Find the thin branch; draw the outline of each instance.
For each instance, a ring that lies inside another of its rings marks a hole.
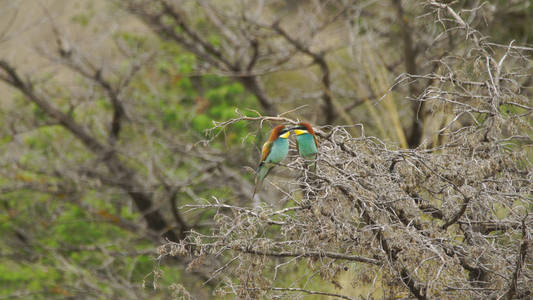
[[[179,209],[189,208],[192,209],[206,209],[210,208],[217,209],[228,209],[236,211],[244,212],[253,216],[257,218],[259,218],[263,219],[263,215],[260,216],[260,215],[251,209],[224,204],[220,203],[211,203],[207,204],[203,204],[205,205],[199,204],[195,205],[189,204],[179,207]],[[271,220],[271,219],[266,218],[268,219],[265,219],[266,223],[272,225],[285,225],[286,223],[287,222]]]
[[[472,198],[470,197],[466,197],[463,201],[460,208],[446,223],[442,225],[442,229],[445,230],[450,226],[456,223],[464,214],[468,205]]]
[[[250,92],[256,96],[259,103],[264,109],[266,113],[272,115],[277,113],[276,108],[263,89],[257,76],[243,75],[243,71],[237,62],[232,62],[226,57],[224,53],[217,49],[204,39],[201,34],[193,29],[185,19],[185,16],[176,7],[163,0],[156,1],[161,5],[161,12],[152,12],[149,7],[153,6],[152,2],[140,3],[128,0],[128,7],[131,12],[141,17],[148,26],[161,36],[168,39],[172,39],[192,53],[217,69],[224,72],[228,72],[231,77],[238,81]],[[178,33],[172,25],[164,21],[165,17],[170,17],[183,33]],[[245,73],[253,73],[251,69],[255,64],[256,57],[257,53],[253,52],[250,61],[249,70]],[[241,47],[238,43],[235,47]]]
[[[521,223],[522,231],[522,240],[515,265],[515,269],[513,273],[511,282],[509,286],[509,289],[504,296],[509,300],[513,299],[517,292],[517,284],[520,273],[525,262],[528,251],[529,244],[528,233],[526,229],[525,219],[527,218],[527,214],[522,220],[522,225]]]
[[[239,248],[235,250],[240,252],[245,253],[264,256],[281,257],[301,257],[324,258],[339,259],[344,260],[360,262],[379,266],[383,264],[383,263],[376,259],[358,256],[332,252],[326,252],[328,251],[320,252],[315,251],[299,252],[272,252],[254,249],[246,248]]]
[[[52,118],[56,119],[64,128],[70,132],[78,139],[92,152],[103,160],[117,182],[117,186],[124,190],[133,200],[137,208],[143,215],[150,228],[155,231],[163,233],[166,237],[177,242],[178,238],[174,231],[170,230],[165,219],[159,210],[152,210],[153,202],[151,193],[139,189],[142,185],[136,178],[136,172],[121,161],[115,152],[107,145],[102,143],[92,136],[85,127],[78,123],[69,115],[64,113],[60,110],[52,105],[51,100],[44,95],[40,94],[33,86],[30,81],[23,81],[14,68],[10,66],[7,62],[0,60],[0,70],[4,71],[6,75],[0,75],[0,80],[5,82],[17,89],[25,95],[27,99],[35,104],[43,111]]]
[[[332,297],[333,297],[350,300],[354,300],[357,298],[354,298],[347,296],[339,294],[327,292],[316,291],[299,288],[288,288],[272,287],[269,289],[277,291],[302,292],[307,294],[322,295]]]
[[[331,124],[337,116],[334,105],[333,100],[331,96],[331,87],[330,70],[328,65],[325,59],[325,53],[315,53],[307,46],[290,36],[285,30],[281,28],[279,22],[275,22],[272,26],[273,29],[298,50],[303,53],[312,58],[314,63],[318,65],[321,71],[322,75],[322,85],[324,90],[322,94],[322,98],[324,102],[325,118],[325,124]]]
[[[235,65],[225,58],[223,54],[209,43],[202,39],[202,37],[188,25],[183,14],[178,11],[175,7],[164,0],[158,1],[163,7],[163,13],[171,17],[180,28],[187,37],[192,41],[193,45],[198,45],[199,47],[195,46],[196,51],[201,48],[209,55],[225,65],[229,70],[235,69]]]
[[[296,125],[300,122],[288,118],[282,117],[276,116],[278,117],[270,117],[266,116],[250,117],[246,116],[242,113],[236,107],[235,112],[240,117],[235,118],[225,121],[221,122],[213,121],[215,126],[207,130],[207,134],[212,134],[218,129],[222,129],[235,123],[242,121],[259,121],[261,127],[265,121],[279,122],[286,123]]]
[[[426,300],[425,290],[423,286],[414,278],[404,266],[401,266],[399,271],[402,282],[408,287],[410,291],[417,299],[422,300]],[[379,226],[375,231],[379,242],[383,250],[387,255],[387,257],[392,264],[397,263],[398,257],[398,250],[391,248],[387,240],[384,236],[382,231]],[[353,203],[357,203],[357,205],[361,211],[361,214],[363,218],[368,225],[376,225],[375,221],[371,217],[367,211],[363,208],[364,206],[359,199],[356,199],[345,187],[339,186],[340,191],[349,199],[351,199]]]

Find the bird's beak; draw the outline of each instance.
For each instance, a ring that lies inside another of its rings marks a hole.
[[[288,138],[290,134],[290,131],[288,131],[284,133],[279,136],[279,137],[284,138]]]
[[[294,131],[296,135],[299,135],[304,134],[309,132],[306,130],[299,129],[295,129]]]

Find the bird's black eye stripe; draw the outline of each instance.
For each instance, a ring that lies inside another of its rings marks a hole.
[[[301,130],[307,130],[307,128],[303,126],[296,126],[298,127],[294,127],[287,129],[290,130],[298,130],[296,129]]]
[[[280,135],[290,131],[293,129],[289,128],[288,129],[284,129],[279,132]]]

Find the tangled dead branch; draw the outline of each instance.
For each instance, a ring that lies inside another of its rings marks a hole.
[[[531,292],[531,257],[526,254],[530,241],[533,218],[531,214],[532,170],[522,146],[518,144],[510,145],[508,139],[486,139],[487,126],[472,126],[454,134],[446,145],[436,149],[414,150],[401,150],[372,137],[353,138],[344,128],[336,127],[322,136],[317,173],[310,173],[299,159],[293,158],[287,166],[295,177],[287,186],[285,196],[278,200],[287,206],[279,209],[265,205],[257,208],[245,208],[211,202],[185,207],[189,209],[213,209],[217,211],[215,219],[218,229],[208,234],[193,233],[182,244],[170,243],[160,248],[162,255],[183,255],[193,257],[198,265],[215,258],[219,259],[224,271],[213,275],[225,279],[227,290],[246,298],[276,292],[271,285],[276,279],[276,273],[302,261],[325,280],[333,281],[348,272],[353,283],[359,285],[371,284],[373,279],[366,274],[381,274],[384,285],[392,291],[407,289],[419,299],[441,297],[445,295],[468,295],[474,298],[496,297],[507,294],[524,297]]]

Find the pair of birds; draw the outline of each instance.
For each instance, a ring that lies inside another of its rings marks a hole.
[[[288,155],[289,149],[289,143],[288,138],[292,130],[296,136],[296,143],[299,154],[305,159],[313,162],[314,166],[316,163],[316,158],[318,151],[318,145],[314,130],[310,124],[305,122],[301,122],[296,127],[288,128],[284,125],[279,125],[274,127],[267,142],[263,146],[261,160],[256,175],[255,182],[255,186],[252,199],[258,190],[260,189],[265,178],[273,167],[284,159]]]

